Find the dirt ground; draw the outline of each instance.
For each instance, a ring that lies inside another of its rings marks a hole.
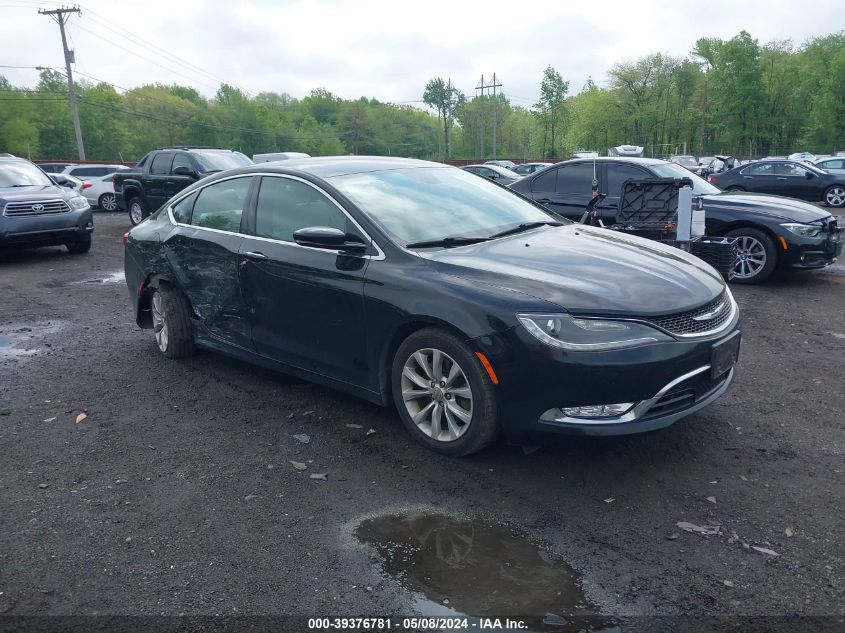
[[[533,540],[579,573],[586,598],[604,614],[619,616],[845,616],[845,268],[841,263],[823,271],[784,276],[760,287],[733,286],[744,316],[742,352],[733,388],[713,405],[659,433],[620,439],[560,440],[532,452],[502,444],[470,458],[456,460],[434,455],[410,441],[394,411],[207,352],[183,361],[169,361],[158,353],[152,334],[135,327],[122,272],[121,234],[129,228],[126,215],[97,213],[93,249],[76,257],[57,247],[0,255],[0,615],[140,615],[289,614],[310,616],[408,614],[428,608],[403,578],[386,572],[379,550],[355,538],[360,520],[414,508],[501,523]]]

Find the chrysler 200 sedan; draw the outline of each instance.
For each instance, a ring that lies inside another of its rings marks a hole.
[[[515,193],[459,169],[429,162],[398,158],[327,157],[248,166],[215,175],[189,187],[125,235],[125,271],[138,325],[152,330],[159,350],[169,359],[190,355],[200,346],[349,392],[382,405],[394,404],[410,434],[428,448],[454,457],[479,451],[501,434],[516,442],[526,442],[538,432],[626,434],[662,428],[714,401],[731,384],[740,341],[738,308],[719,273],[681,250],[607,230],[563,221]]]

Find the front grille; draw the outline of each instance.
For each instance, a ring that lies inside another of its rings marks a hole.
[[[732,314],[732,302],[726,290],[719,297],[699,308],[686,312],[646,319],[650,323],[673,334],[687,336],[692,336],[718,329],[726,323]]]
[[[724,374],[714,379],[708,370],[692,377],[675,386],[671,391],[665,394],[652,405],[647,412],[643,419],[659,417],[686,409],[705,398],[718,389],[728,378],[729,374]]]
[[[43,201],[7,203],[3,214],[9,217],[30,216],[50,215],[63,213],[71,211],[69,205],[62,199]]]

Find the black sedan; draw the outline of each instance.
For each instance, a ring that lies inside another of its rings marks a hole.
[[[597,178],[599,191],[608,195],[598,206],[604,225],[615,224],[623,183],[631,179],[666,178],[690,178],[693,184],[693,192],[705,209],[706,235],[738,237],[740,250],[733,281],[740,283],[759,283],[770,277],[775,270],[797,270],[823,268],[833,263],[842,252],[842,228],[838,227],[837,219],[828,212],[802,201],[774,196],[739,192],[726,193],[676,164],[656,159],[611,157],[594,159],[567,161],[510,185],[512,189],[544,205],[558,215],[575,220],[580,219],[591,196],[592,180]]]
[[[839,208],[845,206],[845,174],[829,173],[809,163],[785,160],[768,160],[754,162],[717,174],[711,175],[707,180],[726,191],[744,191],[779,195],[814,202],[822,202],[828,206]]]
[[[394,404],[412,437],[433,450],[458,457],[482,449],[502,432],[515,441],[526,441],[538,431],[589,434],[627,434],[662,428],[710,403],[729,387],[739,346],[739,309],[719,274],[696,257],[653,242],[560,220],[515,193],[453,167],[408,159],[329,157],[250,166],[225,172],[192,185],[125,235],[125,273],[138,326],[151,329],[161,352],[170,359],[189,355],[200,346],[337,388],[383,405]]]

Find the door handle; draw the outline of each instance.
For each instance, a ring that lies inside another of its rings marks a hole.
[[[777,180],[781,181],[785,181],[788,179],[785,177],[778,177]]]
[[[261,261],[269,259],[266,255],[260,252],[244,252],[243,255],[248,258],[254,260]]]
[[[551,203],[552,201],[551,199],[545,198],[539,198],[534,200],[536,201],[535,202],[543,204]]]

